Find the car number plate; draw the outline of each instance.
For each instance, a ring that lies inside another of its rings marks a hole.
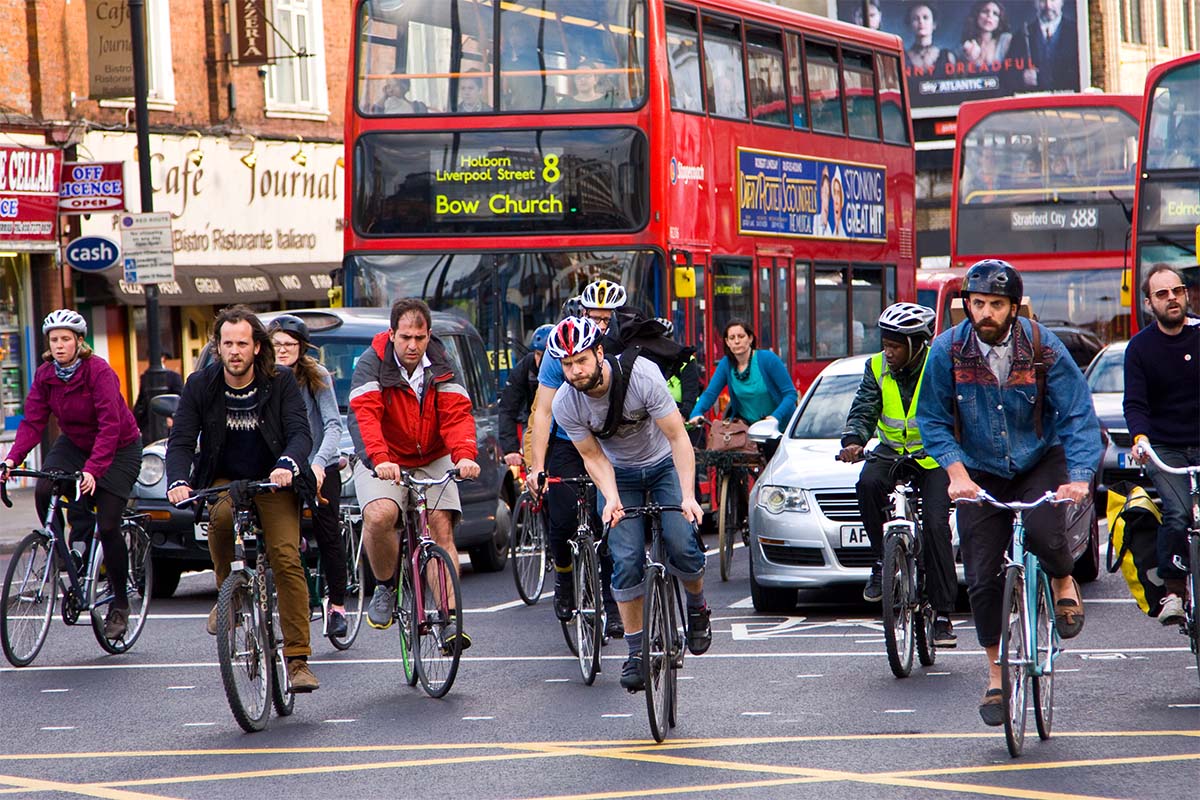
[[[194,525],[195,533],[195,537],[197,541],[207,541],[209,524],[208,522],[201,522]],[[243,536],[243,542],[251,542],[255,541],[255,536],[252,532]]]
[[[869,538],[863,526],[851,526],[847,525],[841,527],[841,547],[850,547],[865,548],[870,546]]]

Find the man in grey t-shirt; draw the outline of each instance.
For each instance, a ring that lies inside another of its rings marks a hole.
[[[645,688],[642,676],[642,605],[644,574],[644,528],[640,519],[623,520],[623,507],[641,505],[648,500],[663,505],[679,505],[684,513],[665,512],[662,523],[669,568],[682,579],[687,596],[688,648],[696,656],[706,652],[711,642],[710,613],[703,595],[704,554],[693,526],[700,523],[702,512],[694,497],[695,455],[681,417],[659,368],[644,358],[636,359],[626,389],[621,422],[612,437],[598,439],[607,419],[614,379],[623,379],[605,359],[597,326],[590,319],[569,317],[556,325],[548,344],[548,354],[560,360],[567,383],[558,389],[553,402],[553,416],[578,449],[586,469],[600,492],[602,520],[610,527],[608,542],[614,561],[612,589],[624,626],[630,656],[622,668],[621,685],[632,692]]]

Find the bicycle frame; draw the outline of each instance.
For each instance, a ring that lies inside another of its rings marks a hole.
[[[410,583],[414,596],[415,608],[419,610],[424,608],[424,581],[419,571],[421,550],[436,544],[430,535],[428,521],[428,507],[426,494],[428,487],[442,484],[451,479],[458,473],[454,469],[440,479],[426,480],[417,478],[408,470],[401,472],[400,482],[415,498],[415,508],[416,526],[406,524],[401,548],[402,558],[407,558],[407,568],[412,579]],[[420,619],[419,624],[423,631],[428,631],[430,623],[427,619]]]
[[[1041,568],[1036,556],[1025,548],[1025,526],[1023,520],[1023,509],[1015,509],[1012,541],[1005,565],[1006,570],[1015,570],[1023,577],[1024,597],[1024,631],[1025,641],[1031,643],[1027,650],[1028,654],[1024,665],[1027,672],[1035,678],[1053,673],[1053,664],[1061,650],[1060,646],[1061,640],[1056,626],[1053,626],[1051,646],[1046,649],[1047,656],[1045,663],[1038,663],[1039,644],[1035,610],[1037,606],[1039,582],[1043,587],[1047,606],[1053,610],[1054,605],[1049,576],[1043,583],[1036,580]]]
[[[53,481],[50,502],[40,530],[49,540],[51,551],[62,565],[58,572],[65,573],[68,583],[64,585],[63,614],[67,614],[67,602],[71,603],[71,610],[80,613],[112,603],[113,595],[98,599],[92,607],[86,603],[95,559],[99,558],[100,549],[95,546],[95,522],[90,526],[86,539],[88,560],[76,566],[75,551],[71,548],[67,532],[70,521],[64,519],[61,532],[55,522],[58,518],[64,496],[64,484],[70,482],[75,485],[74,502],[79,502],[78,480],[82,477],[80,473],[57,473],[34,470],[14,469],[8,472],[8,476],[17,477],[47,478]],[[45,566],[45,570],[54,570],[53,559],[49,559]],[[47,575],[42,574],[43,585]],[[5,503],[9,504],[5,493]]]

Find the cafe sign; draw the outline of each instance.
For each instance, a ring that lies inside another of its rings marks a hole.
[[[60,150],[0,145],[0,248],[17,243],[31,243],[37,250],[56,247],[56,227],[62,163]]]

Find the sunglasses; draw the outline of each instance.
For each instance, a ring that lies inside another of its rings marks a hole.
[[[1185,297],[1187,289],[1185,285],[1180,284],[1174,287],[1161,289],[1152,293],[1153,298],[1161,301],[1167,299],[1173,295],[1176,297]]]

